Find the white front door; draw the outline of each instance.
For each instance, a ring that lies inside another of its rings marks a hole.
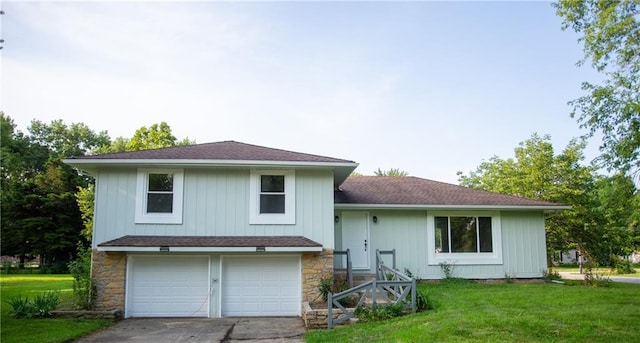
[[[370,269],[370,261],[369,222],[369,216],[368,212],[342,212],[342,250],[350,249],[350,253],[352,261],[352,265],[353,269]]]

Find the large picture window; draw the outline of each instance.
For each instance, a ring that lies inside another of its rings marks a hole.
[[[435,222],[435,248],[438,253],[470,253],[493,252],[491,217],[449,217],[439,216],[434,218]]]
[[[136,202],[136,223],[175,224],[182,224],[183,170],[164,170],[140,169],[138,172]]]
[[[443,263],[449,263],[462,265],[485,264],[502,264],[502,224],[500,212],[496,211],[428,211],[427,216],[427,243],[428,265],[436,265]]]
[[[295,173],[291,170],[254,170],[251,172],[250,203],[250,224],[295,224]]]

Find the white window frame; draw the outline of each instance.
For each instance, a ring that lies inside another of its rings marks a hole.
[[[183,169],[138,169],[137,174],[136,208],[135,219],[135,224],[182,224],[183,220],[183,197],[184,173]],[[173,213],[147,213],[147,198],[149,178],[149,174],[173,174]]]
[[[446,263],[460,265],[503,264],[502,249],[501,219],[500,212],[494,211],[436,211],[427,213],[427,245],[428,265],[437,265],[441,263]],[[435,246],[435,217],[491,217],[492,241],[492,246],[493,252],[481,252],[449,253],[437,252]]]
[[[251,225],[260,224],[275,224],[294,225],[296,220],[295,183],[295,170],[251,170],[250,175],[250,215],[249,222]],[[284,189],[285,203],[285,213],[260,213],[260,203],[261,175],[280,175],[284,176],[285,185]]]

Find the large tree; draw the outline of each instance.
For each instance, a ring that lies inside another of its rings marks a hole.
[[[82,123],[67,125],[58,120],[47,124],[34,120],[31,124],[28,135],[17,131],[12,119],[0,112],[1,118],[2,140],[0,178],[2,182],[2,250],[4,254],[19,255],[22,261],[29,256],[40,256],[43,263],[50,265],[56,263],[62,267],[74,254],[82,226],[82,220],[75,199],[76,188],[88,185],[89,179],[80,176],[70,167],[61,163],[61,159],[75,154],[85,154],[110,141],[105,133],[95,133]]]
[[[195,144],[195,142],[186,138],[179,140],[173,135],[171,127],[165,122],[161,122],[152,125],[148,127],[144,126],[135,131],[132,138],[118,137],[108,146],[104,146],[97,150],[97,153],[107,153],[144,150],[186,145]],[[78,205],[82,214],[82,218],[84,225],[82,233],[87,240],[91,240],[93,229],[93,218],[95,190],[92,183],[85,187],[80,187],[76,195]]]
[[[571,205],[571,209],[550,216],[546,222],[548,248],[550,253],[581,245],[585,225],[591,225],[592,220],[589,210],[590,204],[590,193],[593,187],[592,167],[582,166],[584,142],[574,140],[559,154],[555,154],[554,149],[549,136],[541,136],[534,134],[531,138],[521,143],[515,150],[515,158],[504,159],[496,156],[484,162],[475,170],[466,175],[459,172],[459,183],[464,186],[541,200]]]
[[[640,8],[640,0],[605,1],[601,0],[560,0],[555,6],[557,14],[563,18],[562,29],[571,28],[580,35],[579,40],[583,45],[585,57],[578,64],[589,64],[603,75],[603,80],[600,84],[583,81],[582,88],[587,93],[569,103],[573,106],[572,117],[576,117],[581,126],[588,129],[591,136],[599,131],[603,136],[600,159],[607,168],[624,172],[640,172]]]

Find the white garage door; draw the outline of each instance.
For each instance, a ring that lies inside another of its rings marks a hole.
[[[301,269],[299,256],[281,256],[275,257],[263,256],[258,258],[254,257],[223,257],[222,286],[222,316],[300,316],[301,300]]]
[[[126,312],[126,317],[207,317],[209,310],[209,268],[208,257],[192,256],[132,256],[128,278],[128,300]]]

